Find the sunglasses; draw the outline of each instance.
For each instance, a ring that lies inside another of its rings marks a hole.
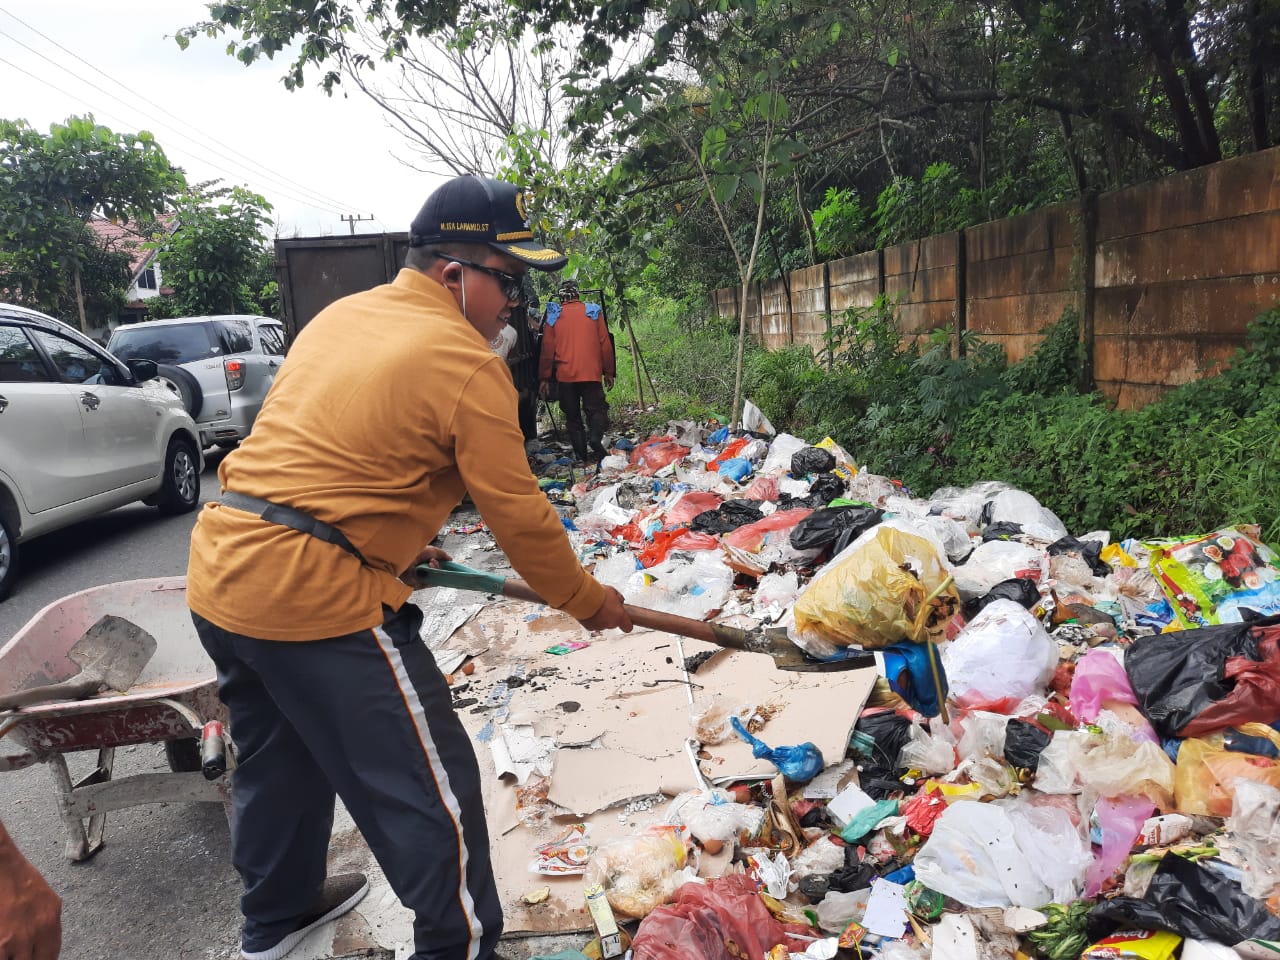
[[[449,262],[455,262],[492,276],[498,281],[502,294],[509,300],[524,302],[525,297],[523,285],[523,277],[494,269],[454,255],[436,252],[433,255]]]

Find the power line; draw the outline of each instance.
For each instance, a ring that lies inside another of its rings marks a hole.
[[[351,207],[335,201],[291,179],[287,179],[281,175],[276,175],[268,173],[255,173],[248,171],[255,177],[260,176],[269,181],[273,188],[288,197],[305,205],[328,210],[337,214],[343,209],[350,209]],[[44,60],[71,77],[83,83],[107,97],[131,110],[136,110],[137,108],[93,82],[81,76],[43,53],[3,30],[0,30],[0,35],[9,39],[30,52]],[[209,151],[235,166],[244,167],[241,163],[217,148],[194,138],[176,129],[171,125],[161,120],[147,116],[146,112],[139,111],[145,117],[161,127],[166,128],[175,136],[194,144],[200,151]],[[218,169],[238,179],[243,175],[229,172],[224,167],[219,167],[211,163],[204,156],[201,159]],[[286,192],[286,188],[297,191],[305,195],[301,198],[295,193]],[[47,82],[28,73],[32,78]],[[9,17],[14,15],[4,11]],[[70,97],[65,91],[59,91]]]
[[[185,119],[133,89],[22,19],[0,5],[0,12],[4,14],[108,80],[142,102],[147,104],[191,130],[199,137],[204,138],[204,133]],[[251,157],[237,150],[228,144],[224,144],[225,149],[236,156],[241,158],[243,162],[262,171],[267,175],[279,178],[284,176]],[[350,206],[327,195],[300,184],[296,184],[301,191],[333,204],[337,207],[344,208]]]
[[[42,77],[38,76],[6,59],[0,57],[0,62],[33,80],[40,83],[69,98],[82,101],[96,113],[112,119],[126,127],[131,126],[131,122],[110,111],[97,109],[77,95],[71,93]],[[340,213],[341,211],[326,204],[317,204],[312,200],[301,197],[283,189],[276,188],[274,192],[306,207],[325,210],[332,213]],[[215,170],[229,177],[233,180],[244,181],[243,175],[227,169],[205,157],[197,156],[198,160]]]

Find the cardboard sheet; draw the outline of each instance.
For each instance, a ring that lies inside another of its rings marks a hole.
[[[685,745],[694,734],[692,713],[716,696],[746,699],[772,716],[758,734],[772,745],[813,740],[832,763],[843,756],[850,732],[874,682],[874,670],[827,674],[782,673],[764,656],[732,652],[717,653],[696,675],[686,676],[679,647],[672,636],[648,631],[587,637],[567,615],[510,601],[488,605],[444,646],[479,650],[475,674],[453,691],[458,714],[473,741],[481,769],[496,877],[509,933],[551,933],[589,930],[580,876],[548,877],[528,872],[532,851],[577,821],[587,825],[589,843],[596,845],[631,835],[664,818],[670,796],[702,786],[696,758]],[[524,787],[499,779],[491,743],[507,729],[524,726],[557,743],[549,779],[532,770]],[[775,768],[751,757],[750,748],[736,738],[706,751],[700,770],[714,777],[773,777]],[[591,639],[590,647],[559,656],[545,652],[565,640]],[[684,656],[719,649],[696,641],[682,640]],[[528,904],[523,895],[547,886],[551,895],[542,903]],[[724,870],[724,854],[704,866],[712,876]]]
[[[755,708],[768,720],[753,733],[771,747],[814,742],[829,766],[843,759],[853,728],[878,676],[874,668],[830,673],[805,673],[778,671],[769,657],[727,650],[711,659],[691,678],[703,688],[695,693],[695,709],[709,702],[717,691]],[[720,744],[704,748],[703,773],[717,784],[739,779],[772,777],[777,771],[769,761],[755,758],[746,742],[735,736]]]

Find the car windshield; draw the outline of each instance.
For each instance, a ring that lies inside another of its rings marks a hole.
[[[199,360],[219,355],[221,351],[211,338],[206,324],[200,323],[118,328],[111,338],[108,348],[111,353],[122,359],[146,359],[165,364],[177,364]]]

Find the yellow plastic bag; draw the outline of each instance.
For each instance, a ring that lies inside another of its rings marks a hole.
[[[1180,748],[1174,776],[1175,806],[1180,813],[1226,817],[1231,814],[1235,780],[1245,778],[1280,790],[1280,761],[1256,755],[1225,750],[1223,743],[1223,735],[1217,734],[1210,737],[1184,740]],[[1235,728],[1249,736],[1263,737],[1280,747],[1280,733],[1261,723],[1246,723]]]
[[[871,529],[831,560],[800,596],[794,608],[795,624],[791,631],[792,639],[813,656],[829,656],[841,647],[881,648],[906,640],[917,642],[942,639],[948,622],[959,608],[960,599],[944,557],[933,542],[890,520]]]

